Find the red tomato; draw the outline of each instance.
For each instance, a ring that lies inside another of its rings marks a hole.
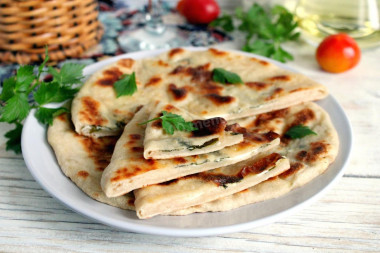
[[[220,10],[218,5],[215,0],[183,0],[178,3],[177,8],[186,18],[189,23],[196,24],[207,24],[209,23],[218,17]]]
[[[332,35],[324,39],[318,47],[316,53],[316,58],[320,66],[325,70],[329,72],[336,73],[340,73],[352,68],[357,65],[360,59],[361,54],[360,49],[354,39],[346,34],[338,34]]]
[[[186,0],[180,0],[177,4],[177,9],[180,14],[184,15],[184,4]]]

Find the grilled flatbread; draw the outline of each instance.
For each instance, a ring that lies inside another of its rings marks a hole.
[[[190,112],[200,118],[206,118],[221,117],[227,120],[241,118],[284,108],[304,102],[323,98],[328,94],[325,87],[302,75],[285,70],[265,61],[236,53],[211,49],[203,51],[191,51],[178,48],[153,58],[140,60],[124,59],[117,62],[94,74],[83,86],[73,102],[72,111],[72,118],[76,131],[80,134],[88,136],[99,136],[116,135],[123,129],[123,125],[129,121],[137,108],[159,98],[161,102],[166,102]],[[125,73],[129,74],[135,71],[138,91],[131,96],[124,96],[116,98],[112,85]],[[212,71],[216,68],[221,68],[238,74],[245,83],[241,85],[215,83],[212,78]]]
[[[100,202],[124,209],[134,210],[134,195],[131,193],[115,198],[110,198],[106,197],[100,186],[100,180],[104,169],[108,164],[112,154],[117,137],[92,138],[78,135],[74,130],[69,118],[67,114],[63,114],[53,120],[53,125],[48,128],[48,141],[55,153],[62,172],[68,177],[85,193],[92,198]]]
[[[150,115],[150,119],[162,116],[162,111],[179,115],[187,122],[192,122],[197,129],[198,130],[190,132],[180,131],[176,131],[171,135],[164,131],[160,120],[149,123],[146,128],[144,142],[144,159],[165,159],[203,154],[212,152],[223,149],[224,147],[234,145],[243,141],[243,134],[225,130],[228,122],[224,119],[219,117],[208,119],[200,119],[189,113],[170,104],[161,104],[163,103],[157,105]]]
[[[206,154],[168,159],[162,159],[158,160],[150,159],[145,159],[143,155],[144,150],[143,145],[145,130],[145,126],[138,123],[144,122],[148,119],[150,110],[148,106],[144,106],[133,118],[126,126],[122,135],[116,144],[110,163],[102,174],[101,185],[103,190],[108,197],[113,197],[120,196],[131,191],[148,185],[160,183],[180,177],[236,163],[247,159],[261,152],[269,150],[278,145],[280,141],[277,134],[271,131],[264,133],[250,133],[244,134],[244,141],[235,145],[227,147],[221,150]]]
[[[160,214],[170,213],[171,212],[207,202],[230,195],[248,188],[277,175],[289,169],[289,160],[277,153],[270,154],[261,154],[257,157],[239,163],[216,169],[176,179],[156,185],[148,186],[134,191],[136,199],[135,203],[137,216],[142,219],[151,217]]]
[[[306,103],[301,105],[295,106],[287,109],[259,115],[252,120],[245,120],[245,126],[248,128],[253,128],[257,131],[265,131],[271,129],[282,135],[282,142],[273,151],[285,156],[290,160],[290,169],[255,186],[226,197],[171,213],[175,215],[183,215],[198,212],[210,212],[225,211],[240,207],[249,204],[281,196],[296,188],[306,184],[325,171],[330,164],[334,161],[337,155],[339,144],[339,140],[335,129],[327,113],[320,107],[313,103]],[[291,140],[283,135],[289,127],[299,124],[303,124],[308,126],[318,135],[310,135],[300,139]]]

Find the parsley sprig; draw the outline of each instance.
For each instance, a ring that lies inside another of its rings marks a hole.
[[[242,84],[243,82],[240,76],[237,74],[233,72],[228,71],[222,68],[215,68],[212,73],[212,75],[213,81],[218,82],[224,84]]]
[[[51,125],[54,117],[68,111],[66,107],[52,108],[44,107],[49,103],[58,103],[72,98],[77,92],[79,88],[77,84],[79,84],[83,78],[82,72],[84,65],[69,63],[65,63],[59,71],[51,67],[44,68],[49,59],[47,48],[45,51],[45,59],[38,68],[37,74],[34,73],[34,66],[26,65],[20,67],[17,71],[16,75],[4,80],[3,87],[0,97],[0,112],[1,114],[0,121],[14,124],[15,128],[6,133],[5,136],[8,139],[6,143],[6,150],[12,150],[16,153],[21,153],[21,144],[20,144],[22,128],[22,123],[29,113],[31,109],[36,109],[35,115],[39,122]],[[51,82],[40,81],[41,74],[45,72],[50,74],[54,77]]]
[[[194,131],[199,129],[195,128],[192,122],[186,122],[182,117],[182,116],[165,111],[162,111],[162,116],[154,118],[139,124],[140,125],[144,125],[150,122],[158,120],[161,120],[164,131],[170,135],[173,135],[175,130],[180,131],[184,131],[189,132]]]
[[[135,72],[131,73],[133,74],[123,74],[119,80],[114,83],[114,89],[116,93],[116,96],[117,98],[121,96],[130,96],[132,95],[137,91],[137,87],[135,77]]]
[[[317,135],[317,133],[316,133],[309,128],[308,126],[301,125],[297,125],[292,127],[284,134],[287,136],[291,138],[291,139],[295,139],[302,138],[309,135]]]
[[[268,10],[265,9],[256,3],[245,13],[241,8],[237,8],[234,15],[228,15],[226,14],[213,21],[210,25],[214,27],[219,27],[229,33],[235,29],[233,20],[237,19],[239,23],[238,29],[246,34],[246,42],[242,49],[245,51],[269,57],[282,62],[286,62],[288,60],[293,60],[293,56],[281,47],[284,42],[296,40],[300,34],[295,31],[297,24],[292,13],[291,13],[285,8],[279,5],[274,6],[272,9]]]

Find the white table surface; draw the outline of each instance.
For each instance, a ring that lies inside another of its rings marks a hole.
[[[380,56],[380,48],[364,51],[359,65],[354,69],[341,74],[331,74],[321,71],[314,58],[315,48],[305,43],[300,42],[286,45],[295,56],[295,60],[287,64],[326,86],[343,107],[348,116],[353,127],[354,145],[350,162],[343,176],[328,193],[316,202],[292,215],[272,224],[242,232],[218,236],[199,238],[177,238],[122,232],[90,220],[72,211],[48,195],[31,176],[21,156],[5,151],[5,141],[3,134],[11,128],[4,123],[0,123],[0,252],[256,252],[348,252],[357,251],[380,252],[380,144]],[[222,44],[217,47],[238,49],[238,42]]]

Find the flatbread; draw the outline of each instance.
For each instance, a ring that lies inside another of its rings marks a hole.
[[[78,133],[87,136],[99,136],[116,135],[123,129],[123,125],[129,121],[138,107],[158,98],[162,102],[170,103],[202,118],[222,117],[228,120],[254,115],[284,108],[304,102],[311,101],[324,98],[328,93],[325,87],[306,77],[280,68],[268,62],[236,53],[211,49],[203,51],[190,51],[180,48],[176,48],[153,58],[136,60],[128,59],[123,59],[94,74],[84,85],[73,101],[72,112],[72,120]],[[138,91],[131,96],[124,96],[116,98],[113,85],[124,73],[129,74],[135,71]],[[212,81],[212,71],[216,68],[222,68],[239,74],[245,85],[222,84]]]
[[[228,146],[234,145],[243,141],[243,134],[236,133],[231,131],[226,131],[227,121],[222,118],[201,119],[193,115],[170,104],[163,103],[159,103],[151,113],[149,119],[156,118],[162,116],[162,111],[174,114],[179,115],[187,122],[192,122],[197,129],[198,130],[190,132],[182,131],[176,131],[171,135],[165,132],[163,129],[161,120],[155,121],[148,123],[145,131],[144,146],[144,159],[165,159],[203,154],[220,150]]]
[[[104,169],[108,164],[111,157],[114,146],[117,140],[117,137],[92,138],[78,135],[74,130],[69,118],[68,114],[62,114],[54,119],[53,125],[49,127],[47,133],[48,141],[54,151],[62,172],[69,178],[85,193],[92,198],[100,202],[124,209],[134,210],[134,196],[132,193],[120,196],[116,198],[108,198],[101,189],[100,180]]]
[[[290,160],[290,169],[255,186],[226,197],[171,213],[173,215],[183,215],[198,212],[210,212],[225,211],[261,201],[281,196],[296,188],[306,184],[325,171],[328,167],[335,159],[337,155],[339,146],[339,140],[335,129],[331,122],[329,115],[320,107],[316,104],[312,103],[307,103],[286,109],[260,115],[251,120],[245,120],[244,126],[254,128],[258,131],[267,131],[269,128],[282,135],[293,125],[303,124],[308,126],[318,135],[310,135],[300,139],[291,140],[283,136],[280,146],[277,146],[273,151],[285,156]]]
[[[143,143],[146,125],[138,124],[144,122],[148,119],[151,110],[148,106],[144,106],[125,127],[122,135],[116,144],[110,163],[102,174],[101,185],[103,190],[108,197],[114,197],[122,195],[131,191],[148,185],[160,183],[180,177],[236,163],[247,159],[259,153],[269,150],[278,145],[280,141],[277,134],[273,132],[259,133],[250,133],[244,135],[244,141],[235,145],[227,147],[221,150],[205,154],[169,159],[161,159],[157,160],[151,159],[145,159],[143,155],[144,150]]]
[[[173,180],[157,185],[148,186],[134,191],[136,199],[135,204],[137,216],[142,219],[149,218],[156,215],[168,213],[221,198],[246,189],[277,175],[289,169],[289,160],[277,153],[261,154],[257,157],[243,161],[239,163],[200,173]]]

